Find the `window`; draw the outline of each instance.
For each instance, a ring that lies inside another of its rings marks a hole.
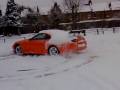
[[[88,14],[88,19],[96,19],[97,17],[96,16],[96,12],[92,12]]]
[[[44,33],[40,33],[36,35],[31,39],[34,40],[41,40],[46,39],[44,40],[49,39],[50,39],[50,35]]]

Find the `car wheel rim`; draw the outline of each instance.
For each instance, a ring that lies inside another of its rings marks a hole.
[[[22,51],[20,46],[17,46],[15,49],[15,53],[18,55],[22,55]]]
[[[52,55],[58,55],[59,53],[58,49],[55,47],[51,47],[49,50],[49,54]]]

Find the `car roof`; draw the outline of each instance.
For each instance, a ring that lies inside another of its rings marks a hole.
[[[67,34],[68,32],[63,30],[51,29],[49,30],[45,30],[38,32],[41,33],[46,33],[52,35],[56,34],[55,35]]]
[[[69,41],[69,35],[67,31],[62,30],[58,30],[54,29],[56,30],[46,30],[38,32],[40,33],[46,33],[50,35],[51,35],[51,39],[50,39],[49,43],[56,44],[64,43],[68,41]]]

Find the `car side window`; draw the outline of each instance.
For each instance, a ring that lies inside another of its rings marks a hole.
[[[31,39],[36,40],[45,40],[50,39],[50,35],[44,33],[40,33],[36,35]]]

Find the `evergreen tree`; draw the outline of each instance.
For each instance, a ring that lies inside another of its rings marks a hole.
[[[51,9],[49,13],[50,15],[49,16],[52,28],[59,28],[59,23],[61,22],[62,12],[62,11],[57,3],[58,2],[55,2],[53,7]]]
[[[20,21],[20,13],[18,13],[19,7],[14,1],[15,0],[8,0],[7,5],[5,16],[6,26],[16,26],[16,27],[20,25],[21,24]]]
[[[21,15],[19,11],[19,7],[20,8],[18,4],[16,4],[14,0],[8,0],[7,4],[6,11],[4,18],[4,23],[5,29],[4,33],[5,35],[14,34],[20,34],[20,32],[19,28],[21,25],[21,16],[20,18]]]

